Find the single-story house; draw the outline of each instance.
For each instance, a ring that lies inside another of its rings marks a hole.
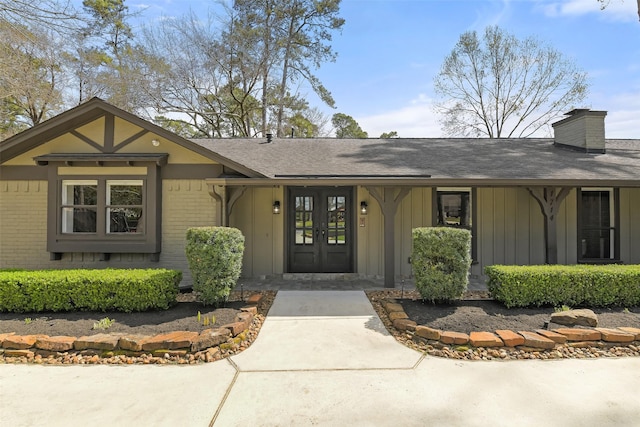
[[[481,279],[484,266],[494,264],[640,263],[640,140],[605,140],[604,127],[605,111],[574,110],[554,125],[554,139],[522,139],[344,139],[320,138],[186,139],[95,98],[0,143],[0,268],[120,268],[161,267],[181,269],[185,273],[184,286],[191,283],[184,251],[187,227],[220,225],[238,227],[246,237],[243,277],[279,276],[294,273],[348,273],[357,277],[384,278],[386,287],[411,276],[411,230],[416,227],[443,225],[466,228],[472,231],[472,276]]]

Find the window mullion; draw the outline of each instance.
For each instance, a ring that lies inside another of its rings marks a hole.
[[[107,205],[107,192],[106,179],[103,178],[98,180],[97,221],[97,232],[98,236],[102,237],[106,237],[109,224],[108,225],[107,219],[108,217],[106,213]]]

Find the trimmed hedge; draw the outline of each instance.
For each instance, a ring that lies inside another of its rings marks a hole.
[[[556,306],[567,305],[573,307],[607,307],[612,306],[631,307],[640,305],[640,265],[550,265],[516,266],[493,265],[485,267],[485,273],[488,277],[488,288],[493,298],[501,302],[507,307]]]
[[[244,237],[239,229],[228,227],[194,227],[187,230],[186,256],[193,279],[193,290],[198,293],[199,300],[205,304],[211,304],[218,305],[226,300],[236,284],[241,272],[244,248]]]
[[[433,302],[446,302],[459,299],[466,290],[468,285],[468,275],[471,264],[470,250],[471,246],[471,234],[469,230],[446,227],[424,227],[412,229],[412,266],[415,279],[416,287],[423,299]]]
[[[176,303],[176,297],[179,291],[178,286],[182,278],[182,273],[176,270],[156,269],[104,269],[96,270],[81,269],[73,270],[5,271],[0,271],[0,311],[17,312],[70,311],[119,311],[128,312],[155,309],[166,309]]]

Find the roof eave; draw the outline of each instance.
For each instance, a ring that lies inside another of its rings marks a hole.
[[[346,178],[342,177],[336,178],[321,178],[312,177],[304,178],[210,178],[205,180],[209,184],[232,186],[253,186],[258,187],[281,186],[353,186],[357,185],[366,186],[423,187],[453,186],[466,187],[600,187],[640,187],[640,179],[632,180],[611,179],[601,180],[551,179],[516,179],[472,178],[391,178],[387,177],[383,178],[372,177],[364,178]]]

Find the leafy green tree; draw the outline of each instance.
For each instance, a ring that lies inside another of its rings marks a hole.
[[[261,70],[257,56],[253,54],[249,30],[233,19],[203,21],[198,15],[190,14],[174,20],[166,20],[144,31],[145,46],[148,54],[159,61],[153,80],[155,86],[151,91],[153,102],[161,113],[179,116],[197,130],[198,136],[214,137],[236,136],[251,137],[261,130],[262,104],[259,100],[259,85],[261,77]]]
[[[160,114],[180,117],[195,128],[200,136],[222,137],[231,136],[253,137],[267,129],[282,127],[299,129],[298,135],[317,136],[323,131],[328,119],[308,106],[308,102],[295,92],[287,90],[283,96],[278,93],[279,82],[276,78],[278,55],[266,55],[266,51],[274,53],[278,44],[271,38],[264,39],[266,25],[272,26],[275,38],[276,16],[260,15],[261,9],[242,9],[238,7],[225,9],[225,14],[216,20],[203,21],[200,16],[193,14],[173,20],[166,20],[144,30],[146,52],[161,63],[154,75],[155,88],[150,91]],[[282,123],[278,124],[279,111],[282,110]],[[261,3],[264,8],[270,3],[265,0]],[[252,3],[245,2],[243,6],[256,6]],[[303,123],[302,116],[310,123]]]
[[[142,46],[134,42],[134,34],[129,22],[137,14],[129,12],[124,0],[82,0],[87,22],[87,26],[75,34],[75,50],[67,54],[68,64],[74,75],[77,83],[78,102],[80,103],[94,96],[103,97],[109,102],[128,111],[145,115],[150,103],[149,93],[153,84],[154,69],[158,64],[157,59],[149,54]]]
[[[28,127],[27,124],[20,122],[20,110],[15,103],[9,98],[0,100],[0,141],[1,141],[11,136],[24,130]]]
[[[495,26],[486,27],[482,40],[475,31],[463,33],[452,52],[446,57],[439,73],[435,79],[435,91],[440,99],[435,109],[442,115],[442,123],[445,133],[451,136],[486,136],[491,138],[514,137],[526,137],[532,135],[584,99],[588,91],[587,76],[570,60],[554,49],[532,38],[521,40]]]
[[[342,113],[337,113],[332,116],[332,123],[335,129],[336,138],[367,138],[368,134],[366,131],[362,130],[360,126],[353,117]]]
[[[177,119],[173,119],[160,115],[154,117],[153,122],[158,125],[184,138],[195,138],[199,136],[197,131],[194,126],[182,120]]]
[[[301,113],[296,113],[294,116],[290,117],[286,123],[286,128],[291,128],[291,136],[301,138],[309,138],[317,136],[318,132],[318,127],[309,120]]]
[[[266,111],[273,105],[275,109],[275,126],[277,135],[281,136],[283,132],[283,125],[286,120],[286,110],[292,83],[298,81],[306,81],[327,105],[334,106],[334,101],[330,93],[313,73],[313,69],[319,67],[323,62],[335,60],[336,54],[328,43],[332,37],[332,31],[341,30],[345,20],[339,17],[340,0],[235,0],[233,8],[238,14],[238,20],[248,27],[253,29],[252,35],[256,36],[261,53],[256,57],[261,58],[262,76],[263,129],[266,133],[267,123]],[[278,83],[272,84],[272,75],[278,75]]]
[[[398,132],[396,131],[392,131],[390,132],[385,132],[380,135],[381,140],[382,139],[385,139],[398,138]]]

